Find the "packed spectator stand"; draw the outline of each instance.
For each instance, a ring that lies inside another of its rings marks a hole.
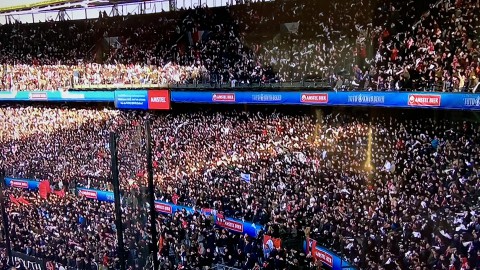
[[[441,269],[445,267],[478,267],[480,249],[478,195],[478,127],[469,122],[442,120],[383,112],[381,116],[340,112],[318,111],[315,116],[302,112],[276,111],[272,109],[249,112],[199,109],[194,111],[151,114],[154,148],[154,175],[157,199],[183,205],[214,209],[229,216],[265,225],[265,233],[285,240],[312,238],[342,255],[361,269]],[[108,133],[113,130],[119,133],[120,178],[122,187],[126,246],[130,269],[143,269],[149,251],[142,249],[148,242],[146,204],[142,189],[145,185],[145,146],[142,123],[147,115],[141,112],[118,111],[108,108],[35,107],[20,105],[1,108],[2,119],[8,119],[2,138],[2,160],[9,176],[43,180],[48,179],[55,190],[66,190],[65,196],[50,195],[47,199],[41,199],[37,192],[13,188],[7,188],[7,196],[13,198],[8,207],[11,236],[15,251],[51,260],[74,269],[103,266],[116,270],[115,235],[112,204],[90,200],[76,195],[74,190],[77,186],[110,190]],[[305,253],[292,247],[284,247],[266,259],[263,255],[261,236],[255,238],[222,230],[214,225],[208,216],[178,212],[172,216],[160,216],[156,222],[161,234],[161,254],[162,270],[180,266],[184,269],[196,269],[218,263],[242,269],[313,269],[317,266]],[[252,174],[252,181],[248,183],[239,178],[242,171]]]
[[[150,269],[152,262],[150,242],[158,243],[161,269],[214,269],[219,265],[236,269],[321,269],[321,262],[303,249],[303,240],[314,239],[359,269],[480,269],[479,130],[474,113],[429,113],[422,111],[317,108],[209,107],[188,108],[178,104],[177,110],[166,113],[115,110],[109,105],[1,105],[0,162],[8,177],[49,181],[52,191],[46,198],[37,191],[12,187],[4,188],[13,251],[56,264],[57,269],[120,269],[114,204],[90,199],[78,193],[78,188],[112,191],[108,134],[113,131],[119,135],[119,172],[127,269]],[[5,91],[69,91],[73,89],[160,87],[274,88],[307,86],[334,90],[476,92],[479,85],[480,63],[480,0],[375,1],[313,1],[301,0],[251,3],[217,8],[202,7],[156,14],[33,24],[9,24],[0,26],[0,90]],[[155,200],[194,208],[194,212],[181,211],[168,215],[159,214],[153,222],[148,214],[146,145],[143,123],[148,119],[152,124]],[[256,237],[227,230],[216,225],[212,216],[205,214],[203,209],[264,227]],[[266,253],[263,235],[281,239],[283,246]],[[3,242],[0,238],[0,269],[8,269]],[[155,224],[160,237],[153,240],[148,229],[151,222]],[[241,174],[249,174],[247,182]]]
[[[260,2],[216,8],[199,7],[195,9],[173,11],[165,13],[119,17],[103,17],[93,20],[4,25],[0,27],[1,85],[2,90],[66,90],[73,88],[120,87],[146,85],[198,86],[203,85],[228,87],[233,86],[284,86],[290,84],[320,86],[338,90],[364,89],[373,91],[394,90],[409,90],[470,92],[478,89],[480,71],[479,60],[479,21],[480,3],[476,0],[420,1],[290,1]]]

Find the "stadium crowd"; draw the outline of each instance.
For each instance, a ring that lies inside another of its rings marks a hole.
[[[480,3],[475,0],[463,0],[459,1],[442,1],[430,6],[428,13],[424,15],[420,21],[414,25],[408,24],[397,26],[393,29],[384,29],[378,40],[378,50],[374,60],[383,72],[383,79],[384,83],[398,84],[402,87],[412,80],[417,80],[419,87],[440,91],[455,91],[466,92],[478,87],[480,72],[479,58],[480,54],[480,21],[476,15],[480,10]],[[398,31],[398,28],[403,28],[407,31]]]
[[[412,90],[468,92],[477,90],[480,76],[479,53],[480,24],[477,17],[480,7],[478,0],[408,1],[303,1],[260,2],[217,8],[202,7],[165,13],[122,17],[107,17],[77,22],[53,22],[33,24],[9,24],[0,27],[1,61],[3,65],[0,69],[0,89],[5,90],[64,90],[81,87],[174,84],[204,84],[243,85],[311,81],[323,82],[336,90],[364,89],[373,91],[394,90]]]
[[[117,111],[109,108],[44,106],[36,107],[20,105],[0,108],[1,119],[6,119],[1,139],[2,162],[8,176],[49,180],[54,190],[65,190],[65,195],[51,194],[44,200],[37,192],[8,187],[10,231],[15,251],[51,260],[74,269],[87,269],[91,266],[116,270],[115,233],[112,205],[76,196],[74,187],[86,187],[110,190],[108,135],[111,130],[119,133],[119,163],[127,256],[130,269],[144,269],[148,256],[145,246],[150,240],[147,230],[146,199],[142,190],[145,185],[145,142],[142,137],[144,119],[152,119],[154,170],[157,199],[183,205],[213,209],[225,215],[265,226],[265,230],[256,238],[224,231],[214,225],[211,217],[196,213],[178,212],[172,216],[159,216],[156,222],[161,236],[159,240],[162,269],[201,269],[217,262],[242,269],[316,269],[316,264],[308,254],[286,245],[265,257],[261,235],[266,234],[285,240],[311,238],[342,255],[361,269],[474,269],[480,267],[480,211],[478,207],[479,187],[479,129],[469,122],[412,117],[407,115],[384,113],[380,116],[359,113],[317,111],[313,117],[310,113],[263,110],[249,112],[198,110],[147,115],[143,112]],[[240,177],[242,172],[252,175],[249,183]]]

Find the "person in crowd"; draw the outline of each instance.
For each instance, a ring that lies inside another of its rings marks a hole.
[[[85,265],[100,265],[116,270],[117,256],[113,242],[116,238],[112,204],[101,202],[74,195],[76,186],[110,191],[108,133],[113,130],[119,134],[119,167],[124,217],[124,231],[129,267],[140,270],[148,261],[148,230],[149,218],[147,214],[145,145],[143,123],[148,118],[152,123],[154,180],[156,188],[156,199],[197,209],[211,209],[226,216],[265,226],[257,238],[226,231],[218,227],[208,215],[183,211],[166,216],[160,215],[155,222],[160,233],[159,244],[162,269],[199,269],[219,263],[242,269],[297,269],[311,265],[312,258],[287,245],[265,258],[262,247],[263,234],[289,241],[310,238],[343,256],[361,269],[440,269],[444,266],[457,269],[465,265],[475,265],[480,248],[479,175],[477,165],[479,161],[478,128],[471,123],[394,115],[377,116],[343,113],[325,113],[320,118],[300,111],[293,113],[262,111],[246,112],[201,110],[147,115],[143,112],[117,111],[109,108],[41,106],[19,106],[0,107],[1,119],[7,119],[1,139],[2,161],[9,176],[50,181],[54,190],[65,189],[66,195],[61,197],[51,193],[47,199],[40,198],[37,192],[8,187],[8,196],[13,198],[8,207],[12,240],[16,251],[54,261],[76,269],[84,269]],[[240,176],[245,172],[252,177],[247,181]],[[53,252],[62,246],[62,253]]]
[[[413,1],[359,1],[347,0],[326,2],[301,0],[295,1],[249,3],[216,8],[202,7],[159,14],[118,17],[109,17],[73,22],[54,22],[31,24],[8,24],[0,27],[0,89],[8,91],[66,91],[73,88],[81,88],[182,85],[243,86],[314,82],[321,86],[343,90],[394,91],[412,90],[470,92],[477,90],[480,69],[479,18],[480,6],[477,0]],[[338,87],[340,77],[345,78]]]

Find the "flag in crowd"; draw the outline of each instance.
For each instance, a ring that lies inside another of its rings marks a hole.
[[[263,246],[264,254],[265,258],[268,258],[273,249],[280,249],[281,247],[281,239],[279,238],[275,238],[271,236],[267,235],[264,235],[263,240]]]
[[[43,180],[45,181],[41,181],[38,187],[40,197],[44,199],[46,199],[51,191],[50,182],[47,180]]]
[[[241,179],[246,182],[249,183],[250,183],[251,179],[251,175],[246,173],[241,173]]]

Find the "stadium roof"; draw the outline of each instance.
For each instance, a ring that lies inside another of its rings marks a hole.
[[[34,10],[39,8],[43,8],[50,7],[50,10],[52,10],[68,7],[68,8],[80,5],[84,6],[88,5],[90,7],[96,6],[117,4],[126,3],[142,2],[142,0],[43,0],[17,0],[13,3],[16,5],[12,5],[12,3],[7,1],[0,1],[0,13],[4,13],[13,11],[30,10]]]
[[[108,16],[121,16],[167,12],[172,9],[170,0],[42,0],[15,0],[14,4],[2,0],[0,3],[0,25],[17,22],[24,23],[34,23],[50,21],[98,19],[100,12],[106,12]],[[175,1],[174,9],[189,8],[193,8],[201,4],[210,7],[217,7],[236,4],[236,0],[185,0],[181,1]],[[275,1],[273,0],[262,0],[265,1]]]
[[[15,5],[10,5],[13,3],[5,1],[5,3],[0,3],[0,12],[6,12],[20,10],[27,10],[36,8],[40,8],[49,6],[53,6],[63,4],[76,2],[80,2],[78,1],[64,0],[48,0],[44,1],[32,0],[19,0],[14,2]]]

